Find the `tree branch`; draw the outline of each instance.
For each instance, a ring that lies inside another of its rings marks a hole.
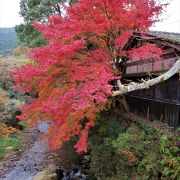
[[[128,93],[134,91],[142,89],[148,89],[148,88],[157,84],[161,82],[165,81],[171,77],[175,74],[179,72],[180,72],[180,59],[178,59],[171,69],[167,71],[167,72],[156,78],[154,78],[150,80],[148,80],[142,83],[138,83],[132,82],[130,84],[126,85],[121,84],[120,80],[117,81],[117,83],[119,90],[115,91],[113,91],[112,96],[116,96]]]

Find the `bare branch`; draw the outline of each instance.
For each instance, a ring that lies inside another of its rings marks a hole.
[[[128,93],[134,91],[142,89],[148,89],[148,88],[157,84],[161,82],[165,81],[180,71],[180,59],[178,59],[171,69],[165,73],[160,76],[156,78],[154,78],[150,80],[148,80],[142,83],[138,83],[132,82],[130,84],[126,85],[121,84],[120,80],[117,81],[117,83],[119,90],[115,91],[113,91],[112,96],[116,96]]]

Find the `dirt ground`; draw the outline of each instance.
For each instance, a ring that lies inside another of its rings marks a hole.
[[[47,169],[53,167],[63,168],[66,171],[70,171],[74,169],[79,169],[83,171],[81,167],[81,163],[83,158],[83,155],[78,155],[75,151],[74,147],[73,146],[73,141],[72,141],[65,143],[62,149],[54,151],[49,151],[45,152],[45,156],[41,164],[37,164],[36,169],[38,173],[44,169]],[[5,159],[0,162],[0,179],[2,179],[14,169],[25,152],[33,146],[35,142],[37,142],[41,134],[37,128],[26,128],[22,133],[24,140],[21,149],[18,151],[9,153],[5,158]]]

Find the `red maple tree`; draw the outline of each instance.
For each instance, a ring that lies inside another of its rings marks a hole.
[[[33,126],[39,120],[43,121],[48,120],[52,121],[48,132],[45,136],[49,139],[51,148],[58,148],[62,146],[63,142],[67,141],[74,136],[79,136],[79,140],[75,146],[78,152],[87,151],[87,139],[90,128],[94,126],[94,119],[98,113],[107,108],[111,105],[112,97],[113,85],[116,80],[122,78],[121,68],[116,68],[114,62],[126,63],[131,58],[154,58],[158,59],[161,50],[151,45],[147,44],[143,47],[127,51],[123,48],[135,31],[136,32],[143,33],[148,31],[149,27],[158,20],[158,15],[163,11],[163,5],[154,0],[80,0],[77,4],[72,7],[68,7],[64,6],[66,16],[62,17],[58,16],[53,16],[48,19],[48,25],[44,25],[36,22],[34,25],[42,32],[44,36],[49,42],[46,46],[32,50],[30,55],[34,62],[23,66],[14,73],[17,85],[16,89],[24,92],[33,91],[37,92],[38,98],[32,99],[30,103],[21,109],[23,113],[19,118],[23,120],[29,120]]]

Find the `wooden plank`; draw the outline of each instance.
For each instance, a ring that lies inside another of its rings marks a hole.
[[[168,54],[163,55],[160,57],[166,60],[167,59],[173,58],[178,56],[174,53],[170,53]]]
[[[175,57],[173,58],[167,59],[163,61],[163,69],[161,70],[169,70],[174,64],[178,58],[179,57]]]
[[[159,72],[169,70],[171,68],[178,58],[176,57],[171,58],[162,60],[158,60],[153,62],[147,63],[149,61],[142,61],[132,62],[134,63],[130,62],[131,63],[127,64],[127,69],[128,67],[132,67],[136,66],[137,70],[137,71],[133,68],[128,69],[126,72],[128,75],[129,73],[127,72],[130,72],[131,73],[130,74],[135,73],[149,72]],[[133,69],[131,70],[129,69]],[[133,71],[131,72],[130,71]]]
[[[139,58],[134,58],[133,57],[132,62],[137,62],[142,60]]]
[[[180,106],[180,90],[178,91],[177,92],[177,102]],[[176,77],[178,82],[179,82],[177,88],[178,89],[180,89],[180,75],[179,75]],[[179,117],[180,115],[180,108],[179,110]]]
[[[131,112],[137,113],[136,114],[147,118],[147,111],[149,111],[149,119],[152,120],[158,120],[162,122],[163,123],[169,123],[167,124],[171,127],[177,128],[179,124],[179,120],[180,116],[179,111],[179,106],[165,102],[160,102],[146,98],[138,97],[130,95],[127,96],[127,101]],[[138,103],[138,107],[137,105]]]
[[[163,55],[172,54],[170,53],[175,53],[175,49],[174,48],[171,48],[164,50]]]
[[[138,72],[137,65],[133,66],[130,66],[126,68],[126,74],[133,74]]]
[[[138,41],[137,43],[137,47],[140,47],[142,45],[142,41]]]
[[[145,71],[143,72],[152,72],[152,63],[147,63],[145,64],[144,65],[144,69]]]
[[[158,60],[154,62],[153,63],[152,72],[156,72],[164,70],[163,69],[163,61],[159,60]]]
[[[146,63],[142,64],[139,64],[138,67],[138,73],[147,72],[151,72],[152,70],[152,63]]]
[[[144,70],[144,64],[139,64],[138,67],[138,73],[146,72]]]

